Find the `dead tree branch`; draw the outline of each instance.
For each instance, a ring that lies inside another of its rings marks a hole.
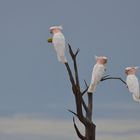
[[[108,76],[104,76],[101,80],[102,81],[113,79],[115,79],[120,80],[123,84],[128,85],[126,83],[122,78],[118,77],[108,77],[111,75],[106,75]]]
[[[87,93],[88,95],[88,106],[87,117],[91,122],[92,120],[92,115],[93,101],[93,96],[92,98],[93,94],[91,93]]]
[[[75,130],[78,136],[81,140],[85,140],[85,138],[80,132],[75,122],[75,120],[73,116],[73,121]]]
[[[88,112],[88,108],[83,98],[82,99],[82,103],[84,110],[85,108],[86,114]]]
[[[86,88],[82,93],[82,97],[88,90],[89,86],[88,86],[86,81],[84,79],[85,86],[86,84]]]
[[[73,111],[68,109],[68,111],[77,117],[77,114]]]
[[[68,63],[65,63],[65,65],[67,69],[70,81],[71,81],[71,84],[72,86],[76,84],[75,83],[71,70],[70,67]]]
[[[72,86],[72,90],[74,94],[75,98],[76,106],[77,115],[80,121],[85,125],[87,125],[86,120],[87,119],[83,116],[82,105],[84,102],[83,98],[82,100],[82,95],[79,89],[79,87],[77,87],[77,85],[75,83],[71,70],[68,63],[65,63],[65,65],[67,69],[69,76]]]
[[[80,50],[81,49],[76,49],[78,50],[74,53],[70,45],[68,43],[69,48],[69,52],[73,62],[74,68],[74,73],[75,75],[73,77],[72,71],[68,63],[69,62],[65,63],[65,64],[69,77],[72,86],[72,90],[75,98],[76,108],[76,113],[70,110],[67,110],[70,112],[79,119],[79,120],[85,127],[85,136],[82,135],[77,127],[74,118],[73,121],[75,130],[78,136],[81,140],[95,140],[95,126],[92,121],[92,94],[88,94],[88,105],[86,105],[85,100],[84,102],[83,96],[86,92],[87,94],[88,87],[86,82],[85,81],[86,89],[82,92],[81,93],[80,86],[78,71],[76,57],[78,54]],[[86,116],[84,116],[83,109],[85,110],[86,114]]]
[[[72,49],[71,48],[70,44],[68,44],[69,48],[69,52],[73,61],[75,74],[75,78],[77,87],[80,89],[80,85],[79,80],[78,71],[77,64],[76,57],[78,54],[80,50],[79,47],[76,52],[77,53],[73,53]]]

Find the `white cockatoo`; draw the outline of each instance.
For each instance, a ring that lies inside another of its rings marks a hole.
[[[54,46],[54,48],[57,54],[58,61],[63,62],[61,63],[66,63],[67,61],[66,57],[65,56],[65,38],[62,32],[61,33],[62,27],[63,26],[54,26],[50,27],[50,33],[54,34],[53,35],[52,40],[52,42]]]
[[[136,69],[137,71],[138,67],[127,67],[125,70],[126,76],[127,74],[126,81],[129,91],[132,93],[132,96],[135,101],[139,101],[140,103],[140,97],[139,84],[138,79],[135,74],[136,74]]]
[[[89,93],[94,93],[95,90],[97,86],[101,80],[104,75],[104,74],[106,70],[107,57],[103,56],[98,56],[100,57],[96,56],[95,55],[96,61],[96,63],[93,68],[91,82],[89,87],[88,90]]]

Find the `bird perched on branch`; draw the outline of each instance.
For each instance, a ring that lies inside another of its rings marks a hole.
[[[133,99],[136,101],[140,102],[140,97],[139,84],[138,79],[135,74],[136,74],[136,72],[138,68],[139,67],[127,67],[125,70],[126,76],[127,74],[126,81],[127,85],[129,90],[132,94]]]
[[[50,27],[50,33],[53,34],[52,40],[50,37],[48,40],[49,43],[53,43],[55,51],[56,51],[58,60],[59,61],[63,63],[66,63],[67,61],[66,57],[65,56],[65,38],[62,32],[61,33],[62,27],[63,26],[54,26]]]
[[[103,56],[98,56],[100,57],[96,56],[95,55],[96,63],[93,68],[91,82],[89,87],[88,90],[89,93],[93,93],[95,90],[97,86],[101,80],[104,75],[106,69],[107,57]]]

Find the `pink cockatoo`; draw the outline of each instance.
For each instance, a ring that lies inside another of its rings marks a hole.
[[[52,42],[54,46],[54,48],[57,54],[58,61],[63,62],[61,63],[66,63],[67,61],[65,54],[65,38],[62,32],[61,33],[62,27],[63,26],[54,26],[50,27],[50,33],[54,34],[53,35]]]
[[[96,56],[95,55],[96,61],[96,63],[93,68],[91,82],[89,87],[88,90],[89,93],[94,93],[95,90],[97,86],[103,77],[106,70],[107,57],[103,56],[98,56],[100,57]]]
[[[138,79],[135,74],[136,74],[136,72],[138,68],[139,67],[127,67],[125,70],[126,76],[127,74],[126,81],[127,85],[129,90],[132,94],[133,99],[136,101],[140,102],[140,97],[139,84]]]

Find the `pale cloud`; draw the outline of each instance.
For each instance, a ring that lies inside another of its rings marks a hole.
[[[48,120],[42,119],[26,118],[20,117],[22,118],[17,117],[19,118],[15,117],[17,118],[0,118],[0,134],[7,135],[26,135],[43,136],[48,136],[46,137],[54,136],[52,137],[58,136],[71,137],[71,136],[74,132],[70,121]]]
[[[50,140],[55,140],[55,139],[59,140],[59,139],[63,140],[67,139],[68,140],[78,140],[74,130],[73,125],[71,120],[61,120],[45,119],[39,118],[20,116],[16,117],[4,118],[0,118],[0,139],[1,139],[7,136],[7,140],[11,140],[13,136],[13,138],[20,137],[24,137],[27,139],[34,139],[40,138],[40,140],[45,140],[46,138]],[[102,140],[106,139],[111,140],[133,140],[131,139],[139,140],[140,136],[140,125],[139,121],[135,120],[129,120],[131,119],[127,120],[96,120],[96,129],[97,135],[96,135],[98,140]],[[78,125],[78,126],[82,127],[79,125]]]
[[[111,119],[113,120],[99,120],[96,122],[97,128],[97,132],[98,140],[102,140],[106,139],[110,140],[114,139],[112,140],[133,140],[131,139],[139,140],[140,138],[140,124],[139,120],[127,119],[121,119],[123,120],[119,119],[113,119],[115,120]]]

